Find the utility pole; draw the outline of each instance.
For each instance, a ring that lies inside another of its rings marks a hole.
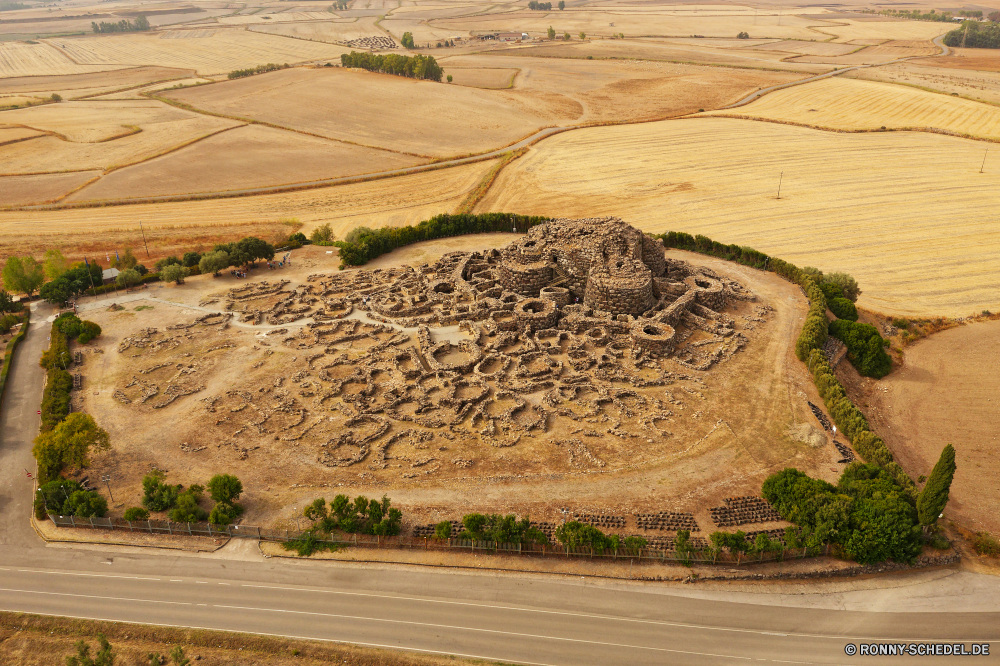
[[[978,173],[983,173],[983,171],[985,164],[986,158],[988,154],[988,147],[987,147],[981,167],[980,172]]]
[[[107,474],[101,476],[101,480],[105,482],[109,493],[109,496],[112,502],[114,501],[112,493],[110,488],[110,484],[111,476]]]
[[[779,184],[776,199],[780,200],[780,193],[783,176],[783,171],[782,171],[779,176]]]
[[[148,249],[148,245],[146,241],[146,238],[144,234],[144,229],[141,220],[139,222],[142,235],[144,243],[145,250],[147,254],[147,259],[151,258],[150,257]]]

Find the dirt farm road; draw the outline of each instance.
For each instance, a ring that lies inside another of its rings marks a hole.
[[[251,542],[236,540],[212,554],[100,545],[44,544],[29,524],[33,487],[23,468],[33,469],[30,450],[37,423],[43,375],[36,361],[47,343],[49,308],[38,304],[27,339],[15,354],[2,416],[0,448],[0,610],[288,636],[539,665],[638,664],[728,664],[755,661],[788,664],[862,664],[872,660],[844,655],[847,642],[1000,642],[999,578],[952,571],[924,572],[877,579],[864,584],[826,583],[771,588],[690,586],[477,571],[264,558]],[[944,656],[921,663],[946,663]]]

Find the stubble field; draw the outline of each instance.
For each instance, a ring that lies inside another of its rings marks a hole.
[[[991,139],[1000,139],[1000,107],[899,85],[835,77],[774,92],[738,109],[713,112],[708,115],[735,115],[842,130],[915,129],[927,128]]]
[[[722,118],[704,118],[581,130],[548,138],[504,170],[477,210],[516,210],[525,214],[578,215],[619,214],[629,223],[649,232],[673,230],[704,234],[722,242],[745,244],[795,263],[851,272],[865,288],[859,303],[871,309],[898,314],[930,313],[962,317],[996,305],[997,255],[1000,231],[994,223],[1000,195],[987,187],[997,172],[978,174],[983,155],[982,143],[927,133],[840,134],[792,126]],[[623,170],[611,154],[628,155],[629,169]],[[774,198],[783,172],[781,200]]]

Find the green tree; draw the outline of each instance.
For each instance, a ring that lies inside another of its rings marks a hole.
[[[155,470],[145,475],[142,482],[144,493],[142,505],[151,511],[164,511],[173,507],[177,501],[181,486],[164,483],[165,473],[159,470]]]
[[[588,547],[598,550],[607,549],[613,547],[611,539],[596,527],[576,521],[570,521],[556,528],[555,538],[561,543],[571,548]]]
[[[90,657],[90,646],[82,640],[78,641],[75,645],[78,654],[66,657],[66,666],[114,666],[115,655],[111,646],[103,634],[98,634],[98,640],[99,648],[93,658]]]
[[[556,32],[552,26],[550,26],[547,31],[548,37],[550,40],[554,40],[556,35]]]
[[[5,290],[0,290],[0,313],[5,313],[18,312],[23,309],[23,305],[19,302],[15,302],[9,292]]]
[[[198,266],[202,257],[201,253],[193,251],[192,252],[188,252],[183,255],[181,262],[184,267],[191,268]]]
[[[232,503],[238,500],[243,490],[243,486],[239,479],[235,476],[227,474],[219,474],[212,477],[209,481],[207,485],[211,499],[217,502]]]
[[[955,455],[955,449],[950,443],[943,448],[941,455],[918,498],[917,505],[918,514],[921,525],[928,526],[933,525],[943,511],[949,499],[950,487],[956,470]]]
[[[170,511],[169,516],[170,520],[177,522],[202,522],[208,517],[209,513],[199,505],[199,501],[205,488],[195,483],[186,490],[178,495],[174,508]]]
[[[126,248],[125,250],[113,258],[110,263],[111,267],[121,270],[134,268],[138,263],[137,259],[130,248]]]
[[[231,265],[229,254],[223,250],[217,250],[203,254],[199,262],[199,269],[201,273],[211,273],[217,277],[221,271]]]
[[[450,521],[440,521],[435,527],[434,537],[438,539],[447,539],[451,537],[452,527]]]
[[[564,32],[563,38],[565,41],[569,41],[571,38],[570,34],[568,32]]]
[[[415,48],[413,36],[411,32],[404,32],[404,33],[401,39],[401,43],[404,48],[411,49]]]
[[[856,280],[847,273],[839,272],[822,276],[822,283],[838,286],[843,296],[853,302],[856,302],[859,296],[862,292]]]
[[[126,509],[123,515],[123,519],[130,521],[145,521],[149,519],[150,513],[148,510],[140,507],[131,507]]]
[[[65,468],[83,468],[89,464],[89,455],[92,449],[107,451],[110,447],[110,435],[97,425],[92,416],[81,412],[76,412],[70,414],[50,431],[41,433],[36,437],[33,452],[39,467],[39,481],[43,483],[53,479]]]
[[[447,82],[450,83],[453,81],[453,76],[449,74],[446,78]]]
[[[334,237],[331,226],[328,222],[312,230],[310,235],[310,239],[313,243],[328,242],[332,241]]]
[[[160,279],[165,282],[174,282],[181,285],[189,274],[189,269],[177,264],[172,264],[164,267],[160,272]]]
[[[559,0],[558,5],[558,9],[561,11],[565,9],[565,1],[563,0]]]
[[[45,252],[42,262],[44,274],[48,279],[53,280],[65,273],[69,268],[68,262],[59,249],[50,249]]]
[[[242,508],[238,505],[225,502],[218,502],[212,509],[208,516],[208,522],[214,525],[227,525],[233,522],[242,512]]]
[[[36,518],[40,520],[44,519],[47,513],[52,513],[64,515],[63,506],[71,495],[77,491],[84,489],[76,480],[59,478],[40,485],[35,497],[34,505]]]
[[[5,287],[12,292],[32,296],[43,282],[45,277],[43,267],[32,256],[21,257],[11,256],[3,266],[2,276]]]
[[[120,287],[129,288],[136,285],[141,281],[141,277],[137,270],[130,268],[120,272],[115,279],[116,284]]]
[[[581,31],[579,34],[579,38],[582,40],[586,40],[586,36],[585,32]]]
[[[57,93],[52,93],[51,97],[50,95],[50,100],[57,103],[62,101],[62,97]]]
[[[87,518],[92,517],[104,517],[107,513],[108,509],[107,500],[100,495],[95,491],[89,491],[79,490],[70,495],[63,506],[63,515],[70,515]]]

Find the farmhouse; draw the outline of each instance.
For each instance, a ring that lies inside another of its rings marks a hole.
[[[506,42],[511,42],[528,41],[530,38],[527,32],[500,32],[496,33],[487,33],[479,36],[479,40],[494,40]]]

